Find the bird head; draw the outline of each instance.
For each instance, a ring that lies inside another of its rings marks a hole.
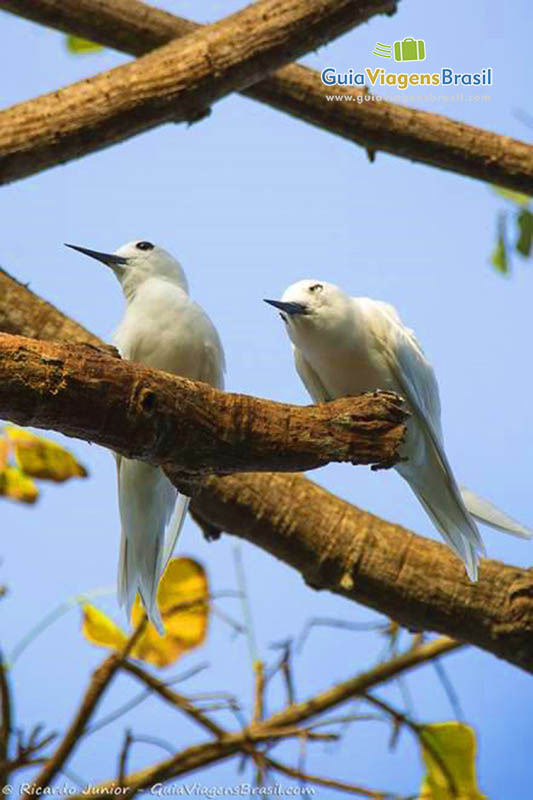
[[[281,318],[286,325],[290,338],[297,346],[301,346],[303,337],[307,339],[313,335],[325,336],[336,331],[346,321],[350,300],[349,296],[342,290],[333,284],[324,281],[313,279],[306,279],[293,284],[287,288],[280,300],[273,300],[265,299],[265,302],[279,309]]]
[[[79,246],[67,244],[67,246],[99,261],[111,268],[121,284],[126,297],[134,295],[137,288],[146,280],[154,277],[164,279],[181,287],[184,291],[188,293],[188,285],[186,277],[180,264],[172,255],[162,248],[145,240],[135,240],[120,247],[113,253],[107,253],[93,250]]]

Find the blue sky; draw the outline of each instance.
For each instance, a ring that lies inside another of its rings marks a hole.
[[[305,277],[331,280],[352,293],[391,301],[418,335],[440,379],[447,450],[458,478],[526,523],[532,524],[530,455],[532,446],[529,326],[533,269],[516,258],[512,278],[500,278],[489,265],[497,214],[505,203],[479,182],[382,154],[371,165],[363,149],[237,95],[218,103],[209,118],[191,127],[168,125],[103,152],[1,189],[0,208],[4,222],[0,262],[8,271],[102,337],[109,338],[123,310],[119,285],[105,268],[63,248],[63,241],[109,251],[134,238],[150,239],[168,248],[180,259],[188,275],[194,297],[208,310],[222,335],[228,362],[227,389],[298,403],[309,401],[293,370],[288,342],[278,316],[260,299],[279,296],[288,284]],[[6,503],[0,505],[3,532],[1,578],[11,590],[2,604],[2,646],[8,653],[35,621],[73,594],[114,583],[119,536],[113,457],[96,447],[73,441],[68,443],[90,470],[90,481],[44,488],[39,504],[32,510]],[[532,135],[515,114],[531,97],[530,38],[526,0],[508,3],[504,13],[489,2],[433,4],[404,0],[394,18],[379,17],[304,60],[310,67],[377,67],[373,46],[410,36],[426,39],[428,72],[446,65],[463,72],[493,66],[494,81],[489,102],[415,105],[526,141]],[[447,659],[447,669],[479,741],[479,784],[489,797],[527,797],[532,686],[527,675],[472,648]],[[90,672],[103,655],[80,638],[78,612],[74,609],[23,653],[13,670],[17,723],[27,728],[41,720],[58,731],[65,727]],[[366,609],[305,587],[299,575],[250,545],[241,544],[261,657],[275,659],[269,644],[298,634],[308,618],[326,616],[356,622],[380,618]],[[124,62],[126,58],[110,51],[76,58],[66,52],[62,35],[3,14],[2,75],[15,76],[0,83],[3,107]],[[408,794],[417,790],[422,772],[416,748],[406,733],[391,754],[383,725],[360,722],[336,747],[316,745],[308,758],[311,771]],[[311,476],[339,495],[423,535],[438,538],[406,485],[394,474],[332,464]],[[375,634],[316,630],[294,665],[300,698],[373,664],[384,644]],[[124,727],[161,736],[179,747],[202,736],[169,710],[150,700],[130,716],[87,740],[71,761],[72,769],[90,782],[112,777]],[[215,618],[205,648],[183,659],[174,674],[206,660],[211,666],[183,687],[192,693],[216,689],[234,692],[249,706],[253,691],[246,642]],[[209,546],[188,521],[179,550],[204,562],[215,590],[236,588],[232,538],[228,536]],[[407,679],[420,720],[445,720],[452,712],[432,668]],[[531,545],[484,530],[489,556],[525,567],[531,565]],[[164,7],[200,21],[214,20],[239,7],[236,2],[193,4],[168,0]],[[214,767],[198,778],[207,785],[231,786],[241,780],[234,763]],[[138,692],[130,679],[121,678],[98,713],[102,715]],[[139,744],[131,764],[138,767],[166,754]],[[239,618],[238,602],[226,598],[220,607]],[[122,622],[113,595],[101,605]],[[382,692],[399,705],[402,701],[397,686]],[[326,800],[340,795],[322,788],[315,795]],[[271,709],[281,701],[277,688],[271,696]]]

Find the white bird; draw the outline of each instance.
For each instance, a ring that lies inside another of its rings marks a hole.
[[[68,246],[102,262],[111,268],[121,285],[126,301],[125,314],[112,340],[123,358],[190,379],[204,382],[223,389],[225,364],[223,349],[216,329],[204,310],[189,297],[187,279],[179,262],[165,250],[147,241],[138,240],[125,244],[111,255],[73,245]],[[187,513],[189,498],[179,494],[160,468],[138,461],[117,456],[119,506],[122,530],[118,574],[118,598],[120,605],[124,605],[129,618],[135,598],[138,592],[149,618],[161,634],[165,631],[156,601],[159,579],[172,553]]]
[[[396,470],[408,483],[448,545],[465,563],[470,580],[477,580],[479,557],[485,551],[475,520],[522,538],[530,538],[533,533],[488,502],[467,489],[458,487],[444,449],[439,392],[434,372],[412,331],[405,327],[393,305],[367,298],[352,298],[336,286],[324,281],[311,279],[297,282],[286,289],[281,301],[269,300],[264,301],[279,309],[292,344],[296,370],[314,402],[323,402],[345,396],[380,390],[395,392],[406,399],[411,415],[407,423],[407,437],[399,455],[406,459],[396,465]]]

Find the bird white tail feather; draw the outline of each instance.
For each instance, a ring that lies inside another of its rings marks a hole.
[[[463,501],[468,511],[475,519],[496,529],[519,538],[528,539],[533,538],[533,530],[529,529],[506,514],[487,500],[477,495],[472,490],[462,486],[460,490]]]
[[[144,463],[122,458],[118,462],[119,501],[122,529],[118,576],[118,602],[125,607],[128,619],[138,591],[148,617],[160,634],[164,635],[164,627],[157,603],[157,590],[160,578],[176,542],[187,511],[188,499],[179,497],[176,503],[177,492],[160,469]],[[168,525],[168,547],[165,549],[165,530]]]
[[[397,470],[409,483],[412,489],[436,527],[452,550],[464,561],[469,578],[473,581],[477,580],[479,556],[485,554],[485,549],[476,524],[466,507],[452,473],[438,457],[438,454],[429,450],[424,468],[413,469],[408,462],[397,466]]]
[[[471,540],[470,526],[466,532],[463,526],[459,527],[438,504],[431,504],[416,488],[412,487],[420,502],[435,526],[439,531],[447,544],[465,564],[467,574],[471,581],[475,582],[478,578],[479,552],[479,546]]]
[[[171,520],[167,528],[165,546],[163,558],[163,567],[162,572],[164,572],[173,553],[184,523],[190,503],[190,498],[182,494],[178,494]]]

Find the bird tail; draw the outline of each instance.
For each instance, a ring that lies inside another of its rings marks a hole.
[[[477,581],[480,555],[485,555],[485,550],[476,523],[467,510],[451,472],[443,469],[443,465],[431,457],[422,472],[415,471],[411,474],[407,464],[399,466],[398,470],[408,482],[430,518],[450,548],[464,561],[468,577],[473,581]]]
[[[187,510],[188,500],[180,498],[176,504],[177,492],[160,469],[138,461],[120,458],[118,464],[119,503],[122,529],[118,574],[118,602],[125,607],[128,619],[138,591],[149,620],[153,623],[160,635],[164,635],[164,627],[157,603],[157,589],[161,575],[180,532]],[[165,532],[168,525],[169,533],[169,549],[164,554]]]
[[[469,512],[475,519],[496,529],[519,538],[528,539],[533,538],[533,530],[529,529],[506,514],[491,503],[478,495],[466,487],[460,487],[461,496],[465,505]]]

